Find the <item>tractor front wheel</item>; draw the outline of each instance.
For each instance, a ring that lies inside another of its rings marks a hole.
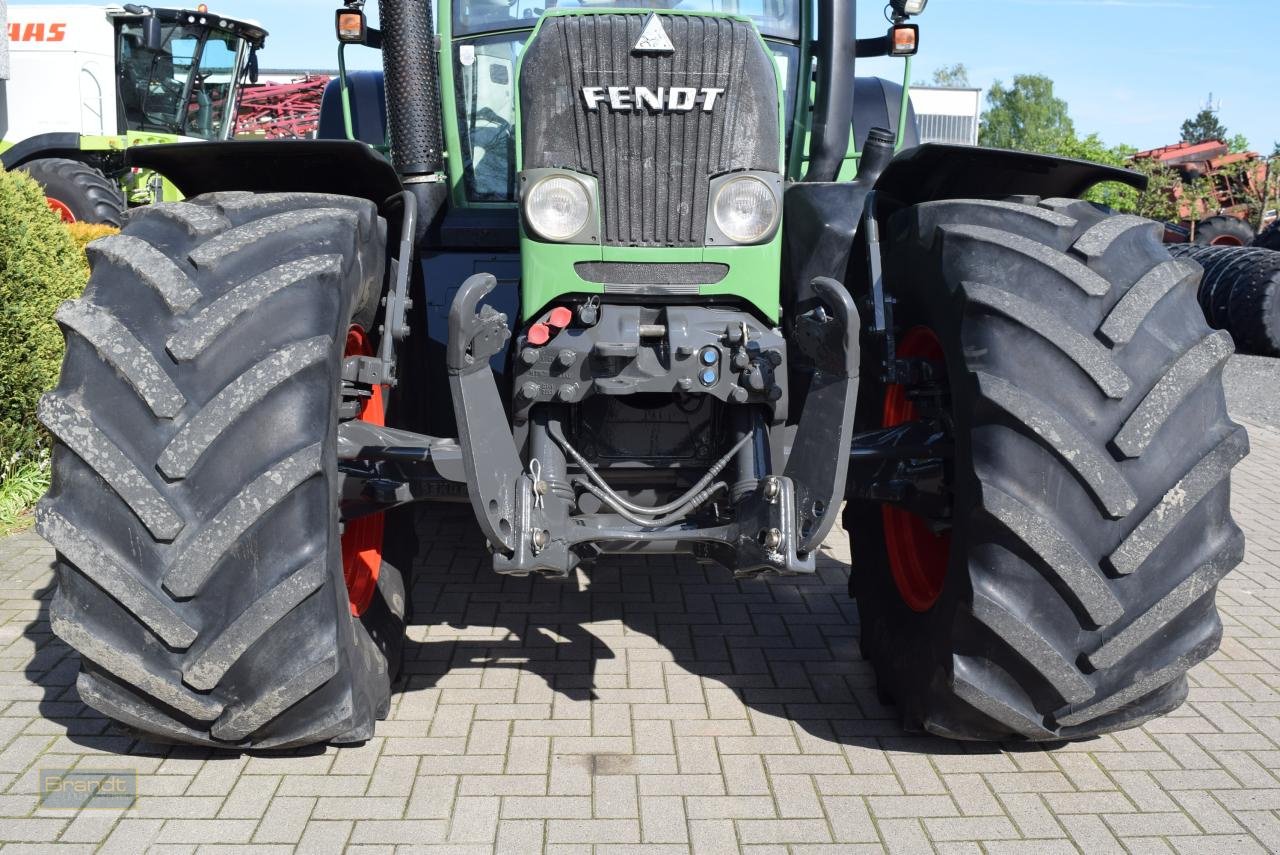
[[[1173,709],[1187,696],[1186,670],[1216,650],[1222,632],[1214,601],[1217,583],[1243,557],[1243,539],[1229,512],[1229,473],[1248,451],[1247,435],[1227,415],[1220,373],[1233,348],[1227,334],[1209,330],[1195,301],[1199,267],[1167,254],[1157,224],[1074,200],[1004,201],[937,201],[901,211],[888,224],[884,277],[897,298],[898,358],[917,362],[892,387],[866,379],[859,408],[863,431],[920,419],[949,436],[936,460],[906,460],[896,477],[903,507],[853,500],[845,511],[853,558],[851,584],[860,612],[863,653],[872,660],[882,692],[896,702],[906,727],[961,740],[1059,740],[1126,728]],[[937,501],[918,500],[932,490]]]
[[[46,158],[28,162],[19,168],[39,183],[44,190],[49,207],[67,223],[79,222],[108,225],[118,228],[122,226],[126,209],[126,201],[118,186],[97,169],[79,161],[62,158]]]
[[[39,532],[57,549],[57,589],[50,610],[52,630],[81,655],[78,694],[90,706],[150,738],[241,749],[366,740],[389,707],[390,683],[402,646],[405,604],[403,552],[388,562],[387,542],[396,531],[392,519],[358,545],[366,552],[355,584],[349,584],[339,515],[340,485],[336,447],[339,420],[355,415],[343,396],[367,398],[378,390],[343,387],[343,364],[353,326],[368,329],[385,280],[384,226],[371,202],[336,195],[228,193],[137,209],[122,233],[89,245],[93,274],[83,299],[62,305],[57,315],[68,342],[60,384],[40,404],[40,419],[57,439],[52,488],[38,509]]]

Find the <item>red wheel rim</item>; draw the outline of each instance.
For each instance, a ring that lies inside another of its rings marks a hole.
[[[1240,247],[1244,246],[1244,241],[1233,235],[1222,235],[1212,239],[1209,245],[1218,246],[1231,246]]]
[[[900,508],[886,504],[881,507],[887,553],[893,579],[904,602],[914,611],[925,612],[935,604],[943,589],[951,552],[951,532],[934,533],[925,519]],[[927,359],[944,363],[944,353],[940,342],[932,331],[924,327],[915,327],[907,332],[898,347],[898,357]],[[917,408],[908,396],[906,386],[892,385],[887,388],[883,417],[883,427],[893,427],[919,418]]]
[[[352,615],[357,617],[363,614],[373,599],[381,566],[385,520],[382,512],[348,521],[345,526],[341,542],[344,574]],[[374,385],[370,396],[364,399],[358,417],[362,421],[381,426],[386,425],[382,386]],[[374,351],[362,327],[353,325],[348,331],[345,356],[372,356]]]
[[[63,202],[57,199],[50,197],[46,197],[46,203],[50,210],[57,214],[63,222],[69,224],[77,222],[77,219],[69,207]]]

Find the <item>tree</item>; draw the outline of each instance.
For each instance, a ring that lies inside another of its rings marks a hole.
[[[1054,85],[1051,79],[1042,75],[1016,75],[1008,89],[999,80],[993,84],[987,96],[988,108],[981,117],[980,144],[984,146],[1042,152],[1064,137],[1074,137],[1074,126],[1068,114],[1067,103],[1054,95]]]
[[[970,88],[970,82],[967,67],[961,62],[956,64],[939,68],[933,72],[932,85],[945,88]]]
[[[1115,167],[1128,167],[1130,158],[1137,150],[1127,146],[1107,146],[1095,132],[1084,138],[1063,134],[1052,140],[1042,149],[1042,153],[1089,161]],[[1088,201],[1102,204],[1121,212],[1132,212],[1138,209],[1140,201],[1138,192],[1133,188],[1117,182],[1104,182],[1093,187],[1083,197]]]
[[[1219,120],[1215,110],[1207,105],[1194,117],[1183,123],[1181,131],[1182,141],[1197,144],[1212,141],[1226,141],[1228,137],[1228,130]]]
[[[1230,153],[1245,153],[1250,151],[1250,142],[1244,134],[1235,134],[1228,142]]]

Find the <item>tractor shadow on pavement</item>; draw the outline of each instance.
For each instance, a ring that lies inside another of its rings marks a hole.
[[[724,734],[767,735],[795,734],[848,745],[922,753],[969,753],[1002,750],[903,731],[896,709],[879,701],[872,666],[859,654],[857,610],[847,591],[849,568],[842,530],[827,539],[816,576],[735,581],[729,571],[682,556],[607,556],[565,582],[497,576],[468,506],[437,505],[418,508],[419,550],[415,570],[404,674],[397,688],[401,703],[419,706],[514,704],[515,708],[475,714],[479,717],[518,717],[544,704],[547,719],[591,718],[590,704],[629,704],[631,719],[727,719]],[[413,697],[424,690],[438,690],[425,704]]]

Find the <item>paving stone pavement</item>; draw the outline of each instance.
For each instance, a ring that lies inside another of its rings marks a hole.
[[[1246,562],[1223,583],[1218,600],[1226,630],[1222,650],[1192,671],[1190,701],[1175,713],[1128,732],[1061,746],[980,746],[905,734],[877,699],[869,667],[858,656],[856,615],[846,595],[847,542],[831,537],[815,578],[742,583],[686,560],[610,559],[568,584],[501,579],[488,569],[465,508],[450,511],[419,559],[405,683],[373,740],[360,747],[237,757],[136,741],[79,702],[74,689],[77,659],[48,629],[51,550],[31,533],[0,541],[0,837],[4,851],[168,852],[420,852],[685,853],[1016,852],[1248,853],[1280,850],[1280,432],[1250,424],[1254,452],[1236,473],[1236,516],[1250,537]],[[133,809],[69,811],[36,806],[40,769],[137,769],[139,797]]]

